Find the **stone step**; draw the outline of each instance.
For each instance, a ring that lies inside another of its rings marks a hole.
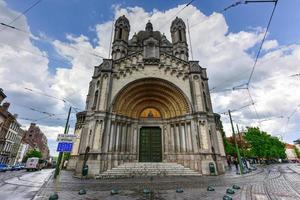
[[[175,163],[125,163],[106,171],[101,174],[95,176],[95,178],[115,178],[122,177],[143,176],[201,176],[201,174],[189,168],[183,166],[183,165]]]

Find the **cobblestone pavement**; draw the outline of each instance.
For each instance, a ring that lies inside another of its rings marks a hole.
[[[169,200],[192,200],[205,199],[209,200],[222,199],[226,192],[226,188],[231,188],[235,184],[240,186],[241,190],[234,190],[235,194],[230,195],[233,199],[250,200],[267,200],[272,199],[289,200],[300,199],[300,164],[279,164],[260,168],[252,173],[244,175],[237,175],[233,172],[229,172],[224,175],[218,176],[184,177],[153,177],[153,179],[147,178],[107,179],[100,180],[96,179],[81,180],[73,177],[71,172],[67,171],[63,171],[60,177],[56,180],[51,179],[38,193],[34,199],[39,200],[48,199],[51,194],[58,192],[59,199],[68,200],[70,199],[75,200],[83,199],[90,200],[102,199],[109,200],[141,200],[146,199]],[[153,193],[144,196],[143,190],[148,187]],[[78,191],[83,188],[87,190],[87,194],[83,195],[78,195]],[[114,195],[110,195],[111,189],[118,189],[120,194]],[[206,190],[209,185],[213,186],[216,190],[211,192]],[[176,193],[176,188],[181,188],[185,191],[181,193]]]

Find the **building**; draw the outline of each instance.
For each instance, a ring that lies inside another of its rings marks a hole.
[[[298,160],[296,153],[294,147],[295,149],[295,145],[289,144],[285,144],[285,151],[287,158],[287,160]]]
[[[6,102],[2,103],[3,101],[6,97],[6,95],[4,94],[2,89],[0,89],[0,163],[13,164],[15,163],[17,152],[19,148],[20,142],[20,138],[22,138],[22,131],[21,126],[17,121],[17,115],[13,115],[8,111],[10,104],[11,103]]]
[[[80,174],[84,164],[89,165],[89,177],[95,176],[125,163],[152,162],[169,163],[176,163],[191,169],[201,174],[210,174],[209,163],[213,163],[219,174],[224,173],[226,162],[221,132],[217,130],[215,118],[212,108],[206,69],[200,66],[198,61],[190,61],[189,57],[185,23],[179,17],[173,20],[170,29],[172,42],[168,40],[166,36],[158,31],[154,31],[151,22],[147,22],[145,30],[140,31],[129,39],[130,23],[124,15],[116,19],[112,49],[112,59],[104,59],[100,65],[95,67],[89,87],[86,103],[86,113],[85,120],[82,126],[81,137],[79,148],[79,157],[76,167],[76,173]]]
[[[19,150],[22,138],[24,136],[24,132],[21,128],[21,124],[17,122],[17,115],[14,115],[15,119],[11,124],[7,134],[6,137],[6,144],[8,148],[9,152],[9,161],[8,163],[12,165],[16,164],[17,160],[17,157]]]
[[[76,121],[74,134],[76,135],[76,141],[74,142],[72,150],[69,161],[68,162],[67,169],[74,170],[76,166],[76,162],[78,158],[79,152],[80,139],[81,137],[82,127],[85,121],[86,112],[84,111],[82,112],[78,112],[76,115]]]
[[[47,160],[49,159],[49,150],[47,142],[47,138],[45,135],[35,123],[31,123],[29,128],[26,132],[25,130],[25,135],[23,138],[23,142],[29,144],[29,145],[32,149],[36,149],[40,151],[42,154],[42,159]]]
[[[26,154],[30,148],[29,144],[24,143],[21,139],[21,141],[20,145],[17,155],[16,162],[18,163],[22,163],[23,161],[23,159]],[[25,135],[25,130],[24,133]]]

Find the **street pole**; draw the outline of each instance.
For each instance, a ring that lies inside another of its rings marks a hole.
[[[63,152],[60,152],[58,158],[56,167],[54,175],[54,179],[57,179],[55,178],[59,175],[60,171],[60,166],[63,155]],[[71,112],[71,108],[73,107],[70,107],[69,110],[66,123],[65,125],[64,134],[67,134],[68,133],[69,121],[70,116]]]
[[[232,129],[232,131],[234,139],[236,151],[237,155],[240,168],[240,174],[243,174],[243,169],[242,165],[239,151],[236,139],[235,134],[234,128],[231,115],[231,111],[229,110],[228,110],[230,121]]]

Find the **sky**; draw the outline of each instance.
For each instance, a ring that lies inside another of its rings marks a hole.
[[[148,20],[152,22],[154,29],[163,32],[170,39],[169,31],[171,22],[176,16],[181,17],[185,22],[189,22],[194,60],[199,60],[200,66],[207,68],[214,112],[222,113],[242,107],[251,103],[247,90],[226,90],[247,82],[261,41],[274,5],[273,3],[261,3],[241,4],[224,11],[226,7],[238,1],[228,0],[194,0],[188,7],[184,8],[188,1],[178,0],[151,1],[125,0],[121,1],[113,0],[102,1],[92,0],[70,0],[66,1],[54,0],[28,0],[24,1],[18,0],[0,1],[0,23],[5,23],[18,28],[20,31],[0,26],[0,84],[7,96],[6,101],[11,102],[10,111],[18,114],[18,120],[26,130],[32,121],[36,122],[47,136],[51,154],[56,156],[56,140],[57,134],[63,133],[68,109],[70,105],[77,108],[72,110],[69,133],[74,133],[75,115],[76,111],[84,110],[88,86],[94,67],[102,62],[102,57],[109,57],[109,46],[113,22],[116,18],[124,14],[129,19],[131,27],[130,36],[143,29]],[[249,106],[232,113],[233,120],[242,130],[247,126],[258,126],[263,130],[273,135],[281,138],[286,142],[291,143],[300,137],[300,98],[300,76],[291,76],[300,73],[300,30],[299,26],[300,16],[298,9],[300,5],[300,0],[279,0],[250,84],[249,90],[255,106]],[[228,115],[221,114],[225,131],[228,136],[232,133],[229,122]],[[39,3],[12,23],[15,18],[37,2]]]

